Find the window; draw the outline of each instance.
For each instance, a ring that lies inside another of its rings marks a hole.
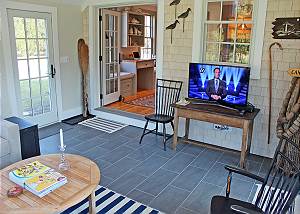
[[[250,65],[250,53],[252,42],[251,43],[253,20],[253,10],[254,0],[215,0],[213,1],[209,0],[207,3],[207,14],[204,20],[205,28],[205,33],[204,37],[205,41],[204,48],[205,52],[203,57],[205,62],[217,62],[235,64],[241,64]]]
[[[154,38],[154,21],[154,17],[149,15],[146,15],[145,18],[145,27],[144,25],[145,32],[144,41],[144,47],[141,48],[141,58],[145,59],[149,59],[153,57],[151,56],[155,54]]]

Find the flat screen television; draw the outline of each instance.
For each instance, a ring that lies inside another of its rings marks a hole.
[[[250,72],[250,68],[248,67],[235,66],[221,65],[212,64],[196,63],[190,63],[189,72],[188,97],[194,99],[198,99],[207,101],[218,102],[222,104],[227,104],[233,106],[246,106],[247,104],[249,86]]]

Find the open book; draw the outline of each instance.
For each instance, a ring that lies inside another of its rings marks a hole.
[[[25,165],[20,168],[13,171],[9,173],[10,180],[28,190],[37,196],[42,197],[46,195],[52,191],[67,183],[67,178],[63,175],[51,168],[47,166],[42,164],[38,161],[35,161],[26,165]]]

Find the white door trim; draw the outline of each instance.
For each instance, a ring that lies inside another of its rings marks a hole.
[[[131,5],[157,4],[157,22],[157,42],[156,65],[157,69],[156,74],[158,78],[162,78],[163,74],[163,56],[164,48],[163,44],[164,40],[164,5],[164,1],[160,0],[126,0],[126,2],[123,0],[89,0],[82,8],[82,10],[88,8],[89,12],[88,24],[89,28],[89,39],[88,37],[89,45],[90,67],[90,73],[89,71],[90,79],[90,92],[89,101],[90,105],[89,110],[91,113],[96,115],[98,111],[94,109],[99,108],[100,98],[100,84],[98,84],[100,76],[99,72],[100,64],[99,60],[97,60],[99,55],[99,31],[100,31],[98,23],[99,9],[104,9],[110,7],[119,7]]]
[[[4,1],[0,3],[0,7],[2,31],[2,40],[3,50],[7,51],[4,55],[4,60],[7,80],[7,84],[10,88],[8,90],[8,94],[10,101],[10,106],[12,110],[12,114],[22,117],[22,113],[18,107],[17,99],[16,98],[17,94],[16,89],[14,72],[7,72],[9,71],[13,71],[13,64],[11,48],[11,44],[9,34],[9,25],[7,13],[7,9],[24,10],[45,13],[50,13],[52,17],[53,42],[54,56],[54,63],[56,70],[56,94],[57,98],[56,98],[58,114],[58,120],[60,121],[62,118],[62,104],[61,81],[60,71],[59,56],[59,41],[58,36],[57,13],[57,8],[53,7],[47,6],[9,1]]]

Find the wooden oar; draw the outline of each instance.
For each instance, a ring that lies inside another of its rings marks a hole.
[[[78,42],[78,55],[79,63],[82,74],[82,91],[83,109],[83,117],[87,117],[88,115],[88,103],[87,84],[87,78],[89,62],[89,51],[88,47],[85,43],[83,39],[79,39]]]

